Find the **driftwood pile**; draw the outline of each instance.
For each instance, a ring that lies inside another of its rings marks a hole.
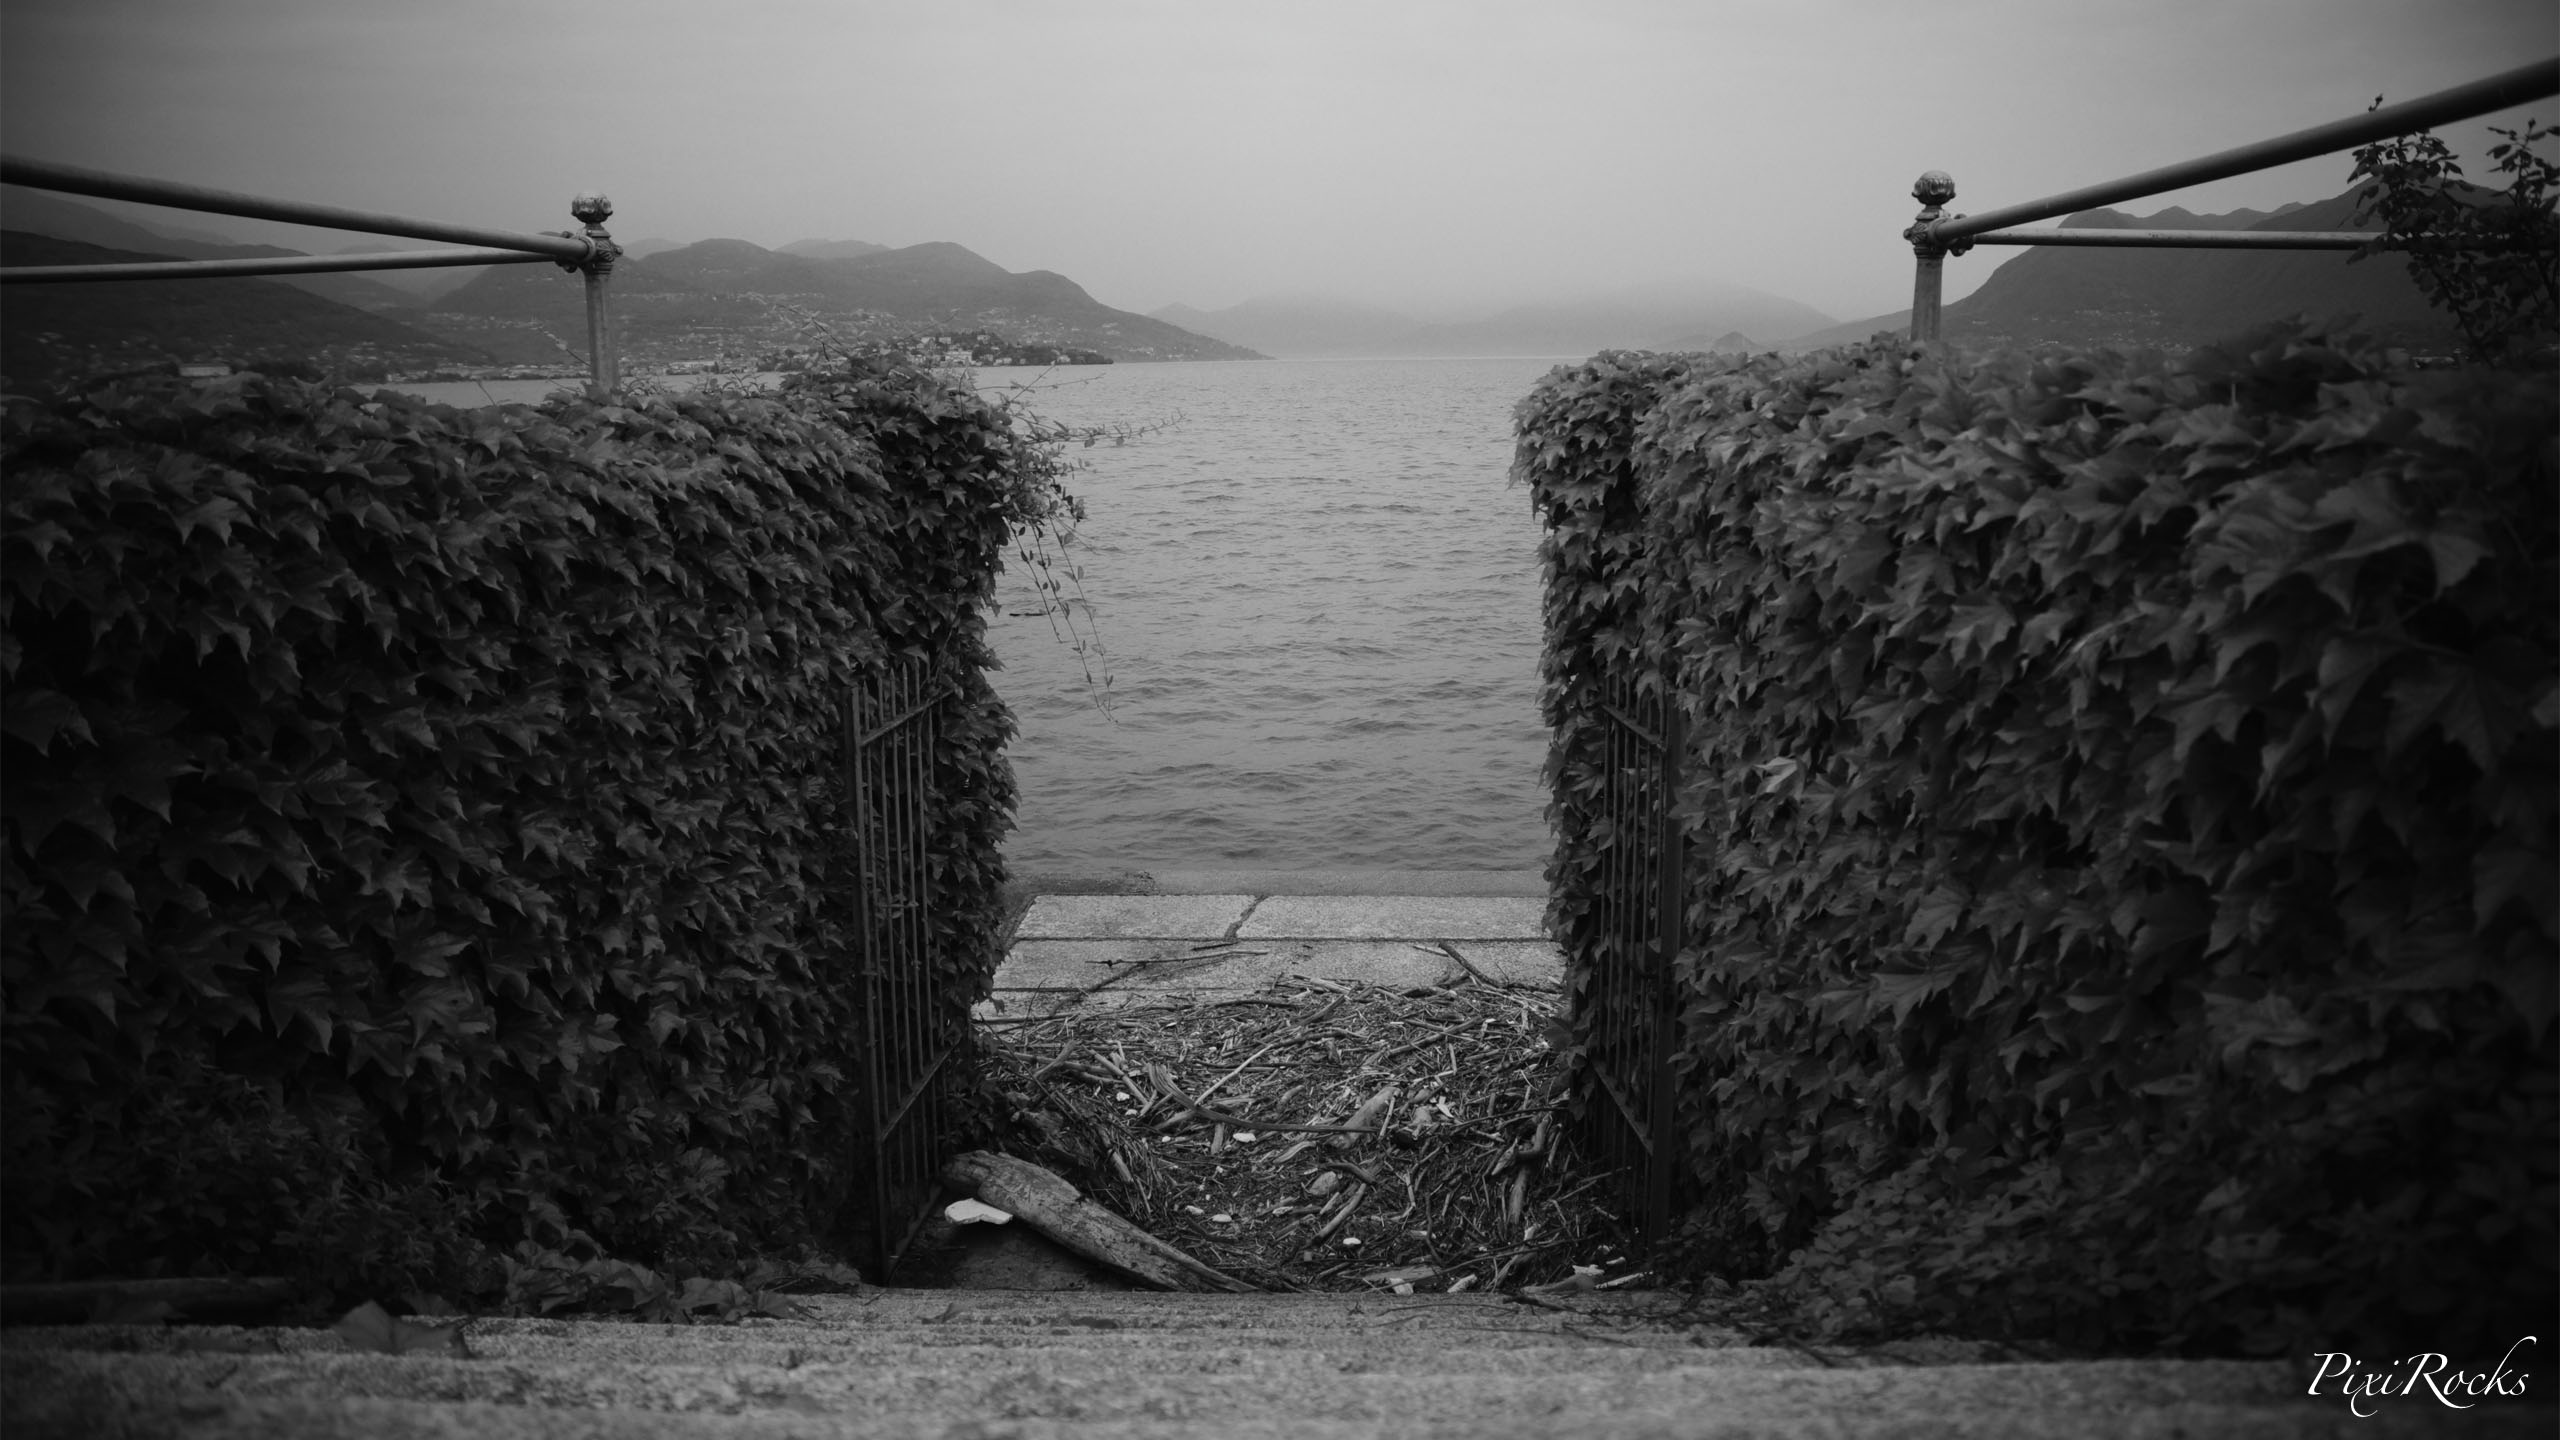
[[[1072,1180],[1085,1196],[1227,1275],[1267,1289],[1450,1291],[1569,1281],[1629,1280],[1630,1232],[1609,1210],[1609,1178],[1581,1164],[1564,1123],[1560,1057],[1549,1044],[1556,995],[1469,979],[1448,988],[1406,990],[1292,977],[1255,996],[1154,996],[1126,1009],[1079,1008],[986,1028],[987,1062],[1026,1130],[1016,1149]]]

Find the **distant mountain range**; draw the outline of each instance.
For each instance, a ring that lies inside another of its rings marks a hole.
[[[1778,338],[1832,326],[1834,318],[1797,302],[1743,286],[1695,283],[1631,288],[1580,300],[1518,305],[1472,321],[1428,323],[1389,309],[1322,297],[1265,297],[1213,312],[1177,304],[1151,313],[1156,319],[1290,359],[1352,356],[1580,356],[1611,348],[1682,350],[1716,348],[1737,332]]]
[[[2032,247],[2016,251],[1972,293],[1944,307],[1941,336],[1965,345],[2051,344],[2182,349],[2213,342],[2268,322],[2300,315],[2357,317],[2360,328],[2387,344],[2436,353],[2457,349],[2459,339],[2450,321],[2428,304],[2399,257],[2381,256],[2353,262],[2342,252]],[[2286,230],[2350,230],[2357,201],[2352,191],[2318,203],[2200,215],[2175,207],[2140,217],[2108,208],[2075,214],[2060,222],[2063,228]],[[1910,315],[1904,310],[1796,336],[1778,348],[1799,351],[1864,339],[1880,330],[1906,334]],[[1950,271],[2000,256],[1992,248],[1949,259]]]
[[[780,252],[802,256],[813,259],[844,259],[882,252],[891,247],[858,240],[803,239],[779,247]],[[655,247],[662,250],[682,248],[671,242]]]
[[[526,365],[560,367],[584,364],[584,287],[551,265],[509,265],[448,270],[367,272],[272,278],[14,286],[0,317],[7,375],[31,380],[87,365],[127,365],[167,359],[248,359],[300,354],[375,371],[387,366]],[[849,340],[933,333],[999,335],[1029,353],[1044,345],[1122,360],[1259,359],[1251,350],[1101,304],[1068,278],[1048,271],[1010,272],[956,244],[937,242],[895,249],[857,240],[810,239],[777,252],[740,240],[632,242],[614,275],[615,314],[626,365],[721,359],[742,364],[805,340],[811,319]],[[7,230],[11,265],[283,256],[302,251],[218,242],[204,235],[144,225],[37,190],[0,189],[0,230]],[[339,253],[426,247],[367,238]],[[280,291],[315,305],[276,301]]]
[[[854,242],[797,242],[801,254],[770,250],[741,239],[712,239],[622,262],[613,273],[617,323],[636,355],[696,353],[712,338],[723,348],[776,346],[794,338],[795,326],[812,319],[851,336],[882,331],[985,330],[1026,342],[1090,350],[1121,361],[1261,358],[1251,350],[1097,302],[1074,281],[1050,271],[1010,272],[955,243],[933,242],[893,249]],[[491,322],[580,332],[584,324],[583,291],[548,266],[495,267],[432,305],[429,324]]]
[[[1268,296],[1216,311],[1204,311],[1179,303],[1148,312],[1152,318],[1274,356],[1302,358],[1391,354],[1405,337],[1425,328],[1423,322],[1391,309],[1321,296]]]

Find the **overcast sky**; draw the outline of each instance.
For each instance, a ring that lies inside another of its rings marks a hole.
[[[5,0],[0,11],[0,144],[13,154],[297,198],[522,229],[558,228],[577,189],[610,193],[618,237],[956,241],[1011,269],[1062,271],[1109,304],[1144,311],[1178,300],[1211,309],[1272,292],[1327,292],[1436,314],[1656,280],[1713,279],[1755,286],[1851,319],[1907,304],[1912,179],[1930,167],[1957,177],[1960,211],[2020,201],[2358,112],[2377,94],[2401,100],[2560,51],[2560,8],[2541,0],[1254,0]],[[2347,189],[2343,155],[2130,206],[2267,207]],[[1971,289],[2001,256],[1981,252],[1949,262],[1949,297]],[[2445,133],[2475,155],[2496,116]],[[246,223],[169,214],[177,223],[245,232]]]

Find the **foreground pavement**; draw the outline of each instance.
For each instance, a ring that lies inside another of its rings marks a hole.
[[[1748,1346],[1731,1332],[1684,1322],[1671,1296],[1599,1294],[1540,1301],[1491,1296],[1231,1296],[875,1290],[860,1296],[806,1297],[807,1318],[682,1327],[576,1320],[484,1320],[468,1330],[469,1355],[353,1353],[330,1331],[80,1327],[0,1331],[0,1420],[10,1440],[58,1437],[363,1437],[368,1440],[702,1437],[808,1440],[856,1436],[1104,1440],[1108,1437],[1274,1437],[1599,1440],[1603,1437],[2113,1437],[2548,1436],[2556,1417],[2547,1407],[2447,1412],[2425,1397],[2387,1402],[2361,1420],[2337,1396],[2308,1397],[2294,1367],[2281,1363],[2122,1361],[2003,1364],[1959,1343],[1828,1353]]]

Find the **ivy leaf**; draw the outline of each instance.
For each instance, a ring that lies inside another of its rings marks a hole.
[[[227,497],[215,496],[173,518],[180,540],[188,539],[196,528],[211,529],[218,539],[227,544],[231,538],[231,526],[245,514],[240,505]]]
[[[48,751],[54,734],[67,731],[93,746],[96,740],[78,704],[69,697],[48,689],[12,687],[0,701],[0,731],[23,740],[40,752]]]
[[[2538,1042],[2560,1012],[2560,973],[2556,973],[2547,952],[2537,954],[2518,946],[2489,969],[2488,977],[2525,1022],[2528,1034]]]
[[[2485,931],[2510,902],[2521,900],[2544,936],[2560,936],[2560,895],[2555,893],[2552,857],[2518,844],[2506,843],[2484,848],[2472,861],[2474,926]]]
[[[1871,978],[1878,999],[1890,1008],[1896,1028],[1905,1025],[1911,1012],[1930,998],[1951,986],[1962,975],[1961,971],[1952,968],[1913,973],[1879,972]]]
[[[2442,529],[2425,532],[2423,539],[2433,561],[2439,591],[2451,589],[2467,577],[2478,564],[2494,553],[2489,545],[2474,537]]]
[[[2394,758],[2420,736],[2433,728],[2461,746],[2483,773],[2493,773],[2501,739],[2496,719],[2482,690],[2482,678],[2470,665],[2429,660],[2423,668],[2394,682],[2390,687],[2392,710],[2385,741],[2385,756]]]
[[[2219,995],[2208,995],[2208,1027],[2226,1065],[2237,1062],[2251,1049],[2258,1046],[2293,1047],[2310,1044],[2318,1039],[2318,1032],[2285,995],[2273,994],[2249,1002]]]
[[[1906,942],[1923,950],[1934,949],[1962,920],[1966,906],[1966,896],[1950,887],[1940,887],[1931,891],[1915,908],[1904,932]]]
[[[2318,703],[2325,725],[2326,737],[2332,740],[2358,694],[2367,682],[2397,656],[2410,649],[2404,640],[2362,632],[2336,636],[2321,651],[2318,673]]]

